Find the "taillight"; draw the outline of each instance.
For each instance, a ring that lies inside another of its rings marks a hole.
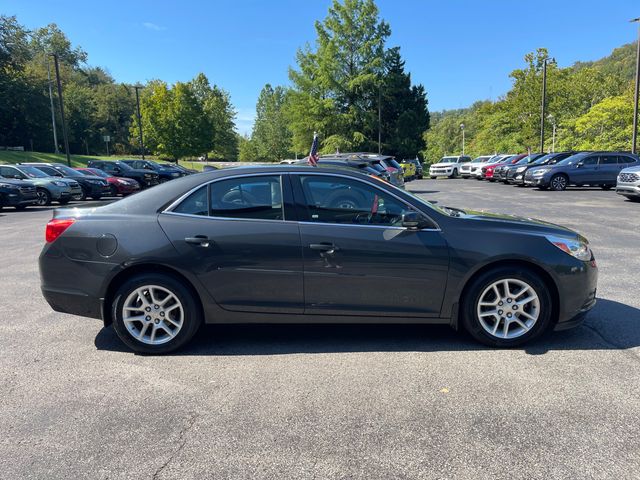
[[[50,243],[54,241],[68,228],[75,222],[75,218],[69,218],[67,219],[53,219],[47,223],[46,227],[45,238],[47,243]]]

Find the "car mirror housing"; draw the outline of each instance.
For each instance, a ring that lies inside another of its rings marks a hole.
[[[583,163],[585,162],[581,161],[576,164],[576,168],[579,168],[583,166],[585,164]]]
[[[424,223],[423,219],[419,213],[414,211],[407,211],[402,214],[402,227],[412,230],[417,230],[421,228]]]

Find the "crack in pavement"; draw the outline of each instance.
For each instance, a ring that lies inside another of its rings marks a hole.
[[[157,480],[162,472],[173,460],[182,450],[186,444],[187,440],[185,437],[192,427],[199,416],[198,414],[193,414],[187,421],[185,426],[180,430],[178,438],[178,447],[160,467],[154,472],[152,476],[152,480]]]

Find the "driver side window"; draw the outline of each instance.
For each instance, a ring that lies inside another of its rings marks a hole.
[[[306,202],[307,212],[307,221],[322,223],[350,224],[392,226],[401,226],[403,213],[411,211],[410,207],[386,193],[366,183],[357,180],[340,177],[313,175],[299,175]]]

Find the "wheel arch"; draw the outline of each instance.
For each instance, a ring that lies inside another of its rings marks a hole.
[[[115,294],[120,285],[134,276],[144,274],[162,274],[170,276],[179,281],[191,292],[203,318],[204,318],[204,308],[201,297],[198,291],[190,280],[178,271],[166,265],[142,263],[131,266],[119,272],[109,281],[101,307],[102,311],[102,316],[105,326],[109,325],[113,322],[111,304]]]
[[[488,263],[480,267],[467,276],[453,308],[455,315],[452,315],[452,326],[457,329],[459,328],[461,306],[462,300],[465,296],[474,280],[485,273],[496,268],[507,267],[518,267],[527,269],[538,275],[549,289],[552,300],[552,307],[551,318],[553,323],[557,323],[560,310],[560,299],[559,290],[556,281],[548,271],[535,263],[524,259],[500,259]]]

